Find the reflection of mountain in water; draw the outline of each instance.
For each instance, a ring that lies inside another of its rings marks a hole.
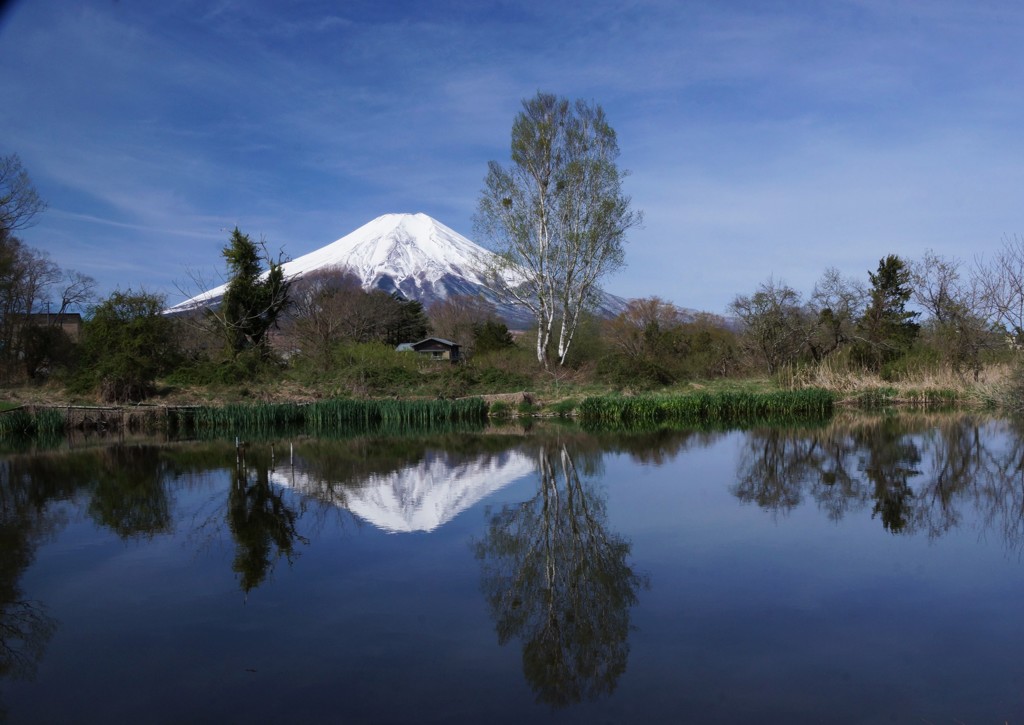
[[[299,466],[271,472],[270,479],[273,483],[291,488],[304,495],[346,508],[361,518],[388,532],[432,531],[491,494],[516,480],[535,472],[535,461],[518,450],[511,450],[496,454],[479,456],[471,459],[441,451],[429,451],[418,463],[387,473],[374,473],[363,479],[342,483],[330,482],[303,471]]]

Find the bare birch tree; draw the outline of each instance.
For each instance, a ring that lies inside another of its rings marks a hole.
[[[583,311],[597,298],[601,278],[623,265],[626,232],[643,221],[640,212],[631,209],[631,199],[623,194],[622,183],[626,173],[615,164],[619,152],[616,136],[600,106],[540,93],[525,101],[512,126],[511,164],[508,168],[491,161],[476,216],[477,231],[497,248],[499,262],[493,278],[505,281],[499,287],[508,299],[531,310],[537,321],[537,360],[548,367],[548,345],[558,321],[557,364],[564,365]]]

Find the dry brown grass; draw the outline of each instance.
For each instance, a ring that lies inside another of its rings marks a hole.
[[[809,387],[824,388],[835,392],[847,400],[854,400],[866,394],[882,390],[887,391],[887,396],[893,403],[904,402],[912,403],[932,401],[939,398],[955,398],[958,404],[977,405],[991,405],[1002,397],[1010,383],[1012,364],[1000,363],[986,366],[975,381],[972,376],[959,374],[948,368],[917,372],[896,380],[886,380],[875,374],[861,370],[851,370],[832,365],[828,360],[819,365],[792,370],[780,377],[780,385],[794,389]]]

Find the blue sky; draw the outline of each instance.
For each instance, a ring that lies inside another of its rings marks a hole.
[[[749,293],[771,276],[807,294],[827,266],[861,279],[889,252],[915,259],[928,249],[969,262],[997,251],[1006,236],[1023,232],[1024,144],[1024,3],[1006,2],[840,0],[813,2],[638,1],[532,2],[465,0],[290,2],[233,1],[27,0],[6,7],[0,26],[0,154],[18,153],[50,209],[21,237],[65,266],[97,277],[101,292],[142,287],[181,301],[180,286],[195,294],[189,269],[215,280],[223,244],[234,225],[295,257],[316,249],[383,213],[423,211],[473,239],[472,219],[489,159],[507,162],[511,124],[522,100],[542,90],[601,103],[618,134],[629,195],[645,215],[644,227],[630,234],[626,269],[606,281],[608,291],[631,297],[657,295],[687,307],[723,312],[736,293]]]

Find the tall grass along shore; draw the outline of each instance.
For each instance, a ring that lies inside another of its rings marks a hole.
[[[728,424],[767,420],[821,418],[831,414],[836,400],[834,393],[820,389],[760,393],[726,392],[690,394],[683,395],[595,396],[584,399],[577,410],[577,418],[586,423],[648,423],[669,422],[699,425],[708,424]]]
[[[8,438],[53,435],[75,429],[110,430],[139,429],[144,430],[165,429],[170,436],[186,436],[272,434],[276,431],[299,431],[313,435],[329,435],[340,431],[406,429],[435,430],[462,423],[483,423],[487,418],[487,405],[480,397],[457,400],[357,400],[342,399],[303,404],[294,403],[240,404],[221,406],[188,406],[164,408],[120,409],[88,409],[96,412],[91,416],[82,416],[79,407],[58,407],[21,408],[0,413],[0,437]]]

